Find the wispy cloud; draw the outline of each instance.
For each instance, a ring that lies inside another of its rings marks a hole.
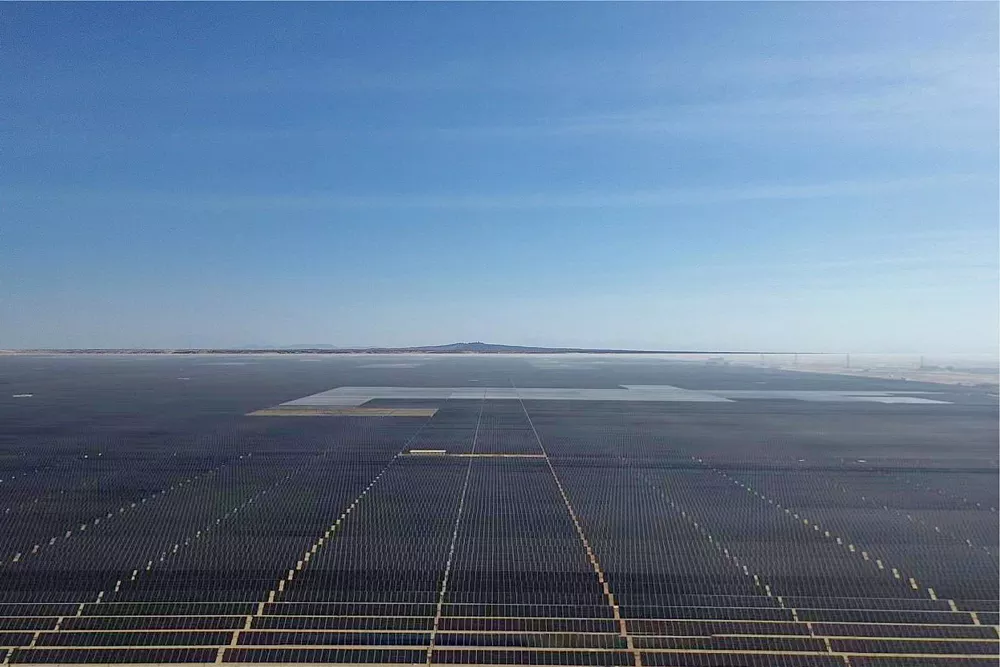
[[[771,273],[778,273],[806,271],[811,273],[824,272],[836,272],[846,269],[866,269],[869,274],[873,271],[887,271],[897,275],[907,272],[933,271],[939,276],[942,269],[968,270],[977,272],[982,269],[995,271],[1000,263],[996,257],[984,257],[982,253],[971,255],[967,253],[942,253],[941,254],[839,257],[835,259],[821,259],[789,258],[783,261],[776,261],[749,263],[703,263],[693,267],[694,270],[714,272],[719,271],[742,273],[764,271]]]
[[[659,208],[675,206],[706,205],[745,201],[800,200],[865,196],[879,193],[902,192],[938,187],[952,187],[964,184],[989,184],[997,182],[994,176],[975,174],[950,174],[923,177],[876,180],[846,180],[807,184],[778,184],[735,186],[711,186],[611,192],[404,195],[358,195],[328,192],[288,195],[199,194],[150,192],[119,192],[115,193],[65,190],[45,193],[20,189],[8,189],[4,196],[9,201],[52,201],[193,208],[212,211],[253,210],[309,211],[367,209],[509,210],[536,209]]]
[[[920,139],[933,141],[959,136],[975,140],[980,145],[996,144],[995,132],[985,136],[984,130],[995,129],[997,110],[996,91],[929,85],[896,85],[863,92],[830,90],[805,93],[747,96],[724,101],[688,103],[570,116],[540,118],[531,122],[485,125],[453,125],[436,128],[440,138],[478,139],[597,136],[602,135],[632,135],[644,138],[698,135],[755,137],[754,132],[776,132],[809,131],[831,135],[858,132],[888,132],[882,138],[897,139],[901,133],[911,136],[921,129],[937,133]]]
[[[721,58],[692,62],[646,52],[606,60],[588,52],[534,58],[497,60],[451,59],[423,67],[397,64],[380,67],[344,60],[286,70],[257,71],[250,76],[232,77],[223,72],[205,72],[204,80],[229,90],[270,91],[289,89],[305,92],[333,92],[381,90],[401,92],[459,90],[506,90],[524,93],[561,89],[657,92],[714,94],[720,90],[784,90],[791,84],[800,89],[839,87],[859,88],[911,84],[980,86],[991,81],[997,53],[951,50],[916,52],[897,51],[818,54],[806,57],[746,58]]]
[[[953,144],[995,152],[998,108],[997,54],[972,51],[939,51],[926,53],[880,52],[776,58],[724,59],[688,62],[653,55],[623,56],[614,61],[593,61],[592,53],[576,59],[555,57],[529,62],[458,59],[421,67],[397,63],[381,66],[338,60],[292,69],[227,71],[206,69],[139,76],[126,84],[142,96],[196,95],[210,99],[221,94],[235,99],[300,94],[327,96],[386,94],[404,99],[467,99],[467,95],[510,93],[515,103],[507,114],[491,114],[489,121],[465,111],[462,104],[449,105],[436,121],[367,117],[352,123],[347,133],[342,123],[318,124],[315,118],[285,125],[191,126],[182,123],[174,127],[119,126],[100,137],[111,145],[141,143],[158,134],[168,141],[277,142],[337,142],[348,136],[358,140],[474,141],[613,138],[651,140],[693,135],[719,141],[779,141],[796,132],[842,140],[861,135],[866,142],[894,142],[900,145]],[[71,77],[55,82],[46,77],[44,91],[34,91],[30,80],[7,92],[12,98],[28,98],[37,94],[90,95],[101,82]],[[11,129],[43,145],[73,139],[73,127],[39,133],[34,117],[24,117]],[[560,105],[536,104],[533,100],[565,96],[587,103]],[[76,134],[93,141],[92,127]],[[107,85],[121,86],[124,80],[115,79]]]
[[[998,85],[995,53],[936,53],[924,54],[874,53],[816,57],[678,64],[669,62],[598,68],[589,85],[609,90],[607,109],[577,115],[547,116],[486,125],[453,123],[437,128],[441,138],[472,138],[567,137],[612,134],[648,137],[699,134],[715,136],[730,134],[752,137],[759,131],[815,131],[840,134],[858,130],[895,139],[902,133],[925,140],[938,140],[960,135],[983,142],[983,129],[996,128]],[[545,78],[545,66],[528,76]]]

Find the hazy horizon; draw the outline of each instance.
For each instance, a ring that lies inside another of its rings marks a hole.
[[[703,349],[996,355],[1000,345],[998,4],[990,3],[35,4],[7,3],[0,28],[4,158],[0,174],[0,348],[224,348],[251,344],[397,347],[471,341],[528,346],[637,349]]]
[[[70,351],[87,352],[138,352],[149,350],[156,352],[199,352],[205,350],[206,354],[236,356],[245,352],[276,353],[281,354],[289,351],[320,350],[316,354],[322,355],[327,352],[374,357],[414,356],[422,359],[448,357],[449,352],[424,352],[430,348],[475,343],[496,347],[523,347],[527,349],[567,350],[567,352],[532,352],[482,353],[486,356],[527,356],[545,358],[585,357],[606,358],[619,358],[619,353],[631,353],[642,359],[662,359],[704,361],[710,359],[720,359],[742,363],[778,363],[786,366],[809,365],[865,368],[883,366],[890,367],[939,366],[954,365],[958,368],[978,367],[981,363],[990,368],[1000,365],[1000,351],[981,353],[968,353],[944,351],[894,352],[859,350],[767,350],[690,348],[684,349],[593,348],[558,346],[525,346],[479,341],[460,341],[449,343],[433,343],[390,347],[361,345],[331,345],[327,344],[198,346],[171,348],[125,346],[121,347],[69,348],[0,348],[0,354],[39,353]],[[466,356],[468,352],[456,352],[456,356]],[[386,352],[382,350],[401,350],[398,352]],[[305,356],[315,356],[306,351]]]

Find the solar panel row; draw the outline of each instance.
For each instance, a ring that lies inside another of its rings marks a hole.
[[[666,417],[646,408],[633,414],[627,405],[497,402],[466,400],[440,403],[432,417],[323,417],[321,426],[302,418],[254,420],[247,437],[212,442],[216,458],[190,457],[133,488],[123,482],[147,463],[142,457],[96,465],[81,479],[42,466],[36,474],[52,485],[39,502],[11,493],[10,527],[24,557],[0,569],[0,646],[7,647],[5,662],[319,662],[607,665],[833,665],[917,664],[947,658],[977,665],[1000,651],[991,557],[989,495],[973,472],[965,496],[928,491],[920,473],[894,472],[888,485],[873,473],[790,470],[773,452],[793,450],[788,442],[708,443],[700,439],[721,417]],[[76,486],[89,500],[72,510],[52,494],[61,485]],[[36,539],[66,529],[73,533],[30,553]],[[444,449],[448,456],[397,456],[419,448]],[[457,457],[470,453],[527,454],[537,458]],[[915,491],[922,500],[894,512]],[[124,489],[103,498],[104,484]],[[775,446],[759,465],[750,459]]]

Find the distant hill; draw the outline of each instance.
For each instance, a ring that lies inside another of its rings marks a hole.
[[[69,354],[78,353],[101,354],[258,354],[262,353],[279,354],[397,354],[410,353],[441,354],[556,354],[564,353],[615,354],[760,354],[756,352],[716,350],[654,350],[525,346],[494,344],[477,341],[436,345],[401,347],[339,347],[328,344],[319,344],[275,347],[259,346],[232,348],[151,349],[147,348],[38,349],[9,351],[16,353],[58,353]]]
[[[395,348],[378,347],[374,348],[342,348],[337,351],[360,353],[408,353],[449,354],[492,354],[515,353],[527,354],[558,353],[629,353],[652,352],[647,350],[627,350],[559,347],[526,346],[495,344],[477,341],[475,342],[462,342],[439,345],[416,346]]]
[[[486,343],[477,341],[478,342],[463,342],[440,345],[423,346],[407,348],[405,350],[433,353],[496,353],[507,352],[516,353],[577,351],[570,348],[554,348],[508,345]]]
[[[339,346],[328,344],[298,344],[296,345],[291,345],[281,346],[280,349],[312,349],[335,350],[340,349]],[[269,349],[268,346],[262,349]]]

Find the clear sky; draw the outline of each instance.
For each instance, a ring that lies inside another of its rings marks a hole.
[[[994,3],[731,3],[661,4],[8,4],[0,13],[0,347],[237,346],[255,344],[407,345],[477,340],[509,344],[894,352],[996,352],[998,344],[998,4]]]

